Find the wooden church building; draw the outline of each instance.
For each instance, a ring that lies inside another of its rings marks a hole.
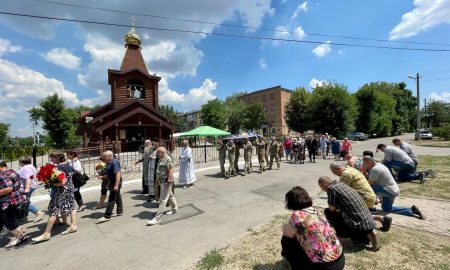
[[[174,129],[168,118],[161,113],[159,109],[158,94],[158,83],[161,77],[149,74],[145,62],[141,53],[141,39],[135,32],[133,27],[125,37],[125,44],[126,52],[119,70],[108,69],[108,82],[111,87],[111,102],[108,103],[90,112],[83,112],[80,118],[78,131],[83,137],[84,147],[98,146],[102,149],[110,148],[107,145],[114,145],[119,146],[125,142],[135,142],[141,145],[143,140],[148,139],[171,140]]]

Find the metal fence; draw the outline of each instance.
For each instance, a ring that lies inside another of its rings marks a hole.
[[[119,160],[122,166],[122,173],[129,173],[142,171],[142,163],[135,163],[142,158],[142,155],[144,146],[143,141],[135,141],[131,142],[124,142],[117,146],[113,145],[107,146],[103,149],[98,146],[93,147],[81,148],[76,149],[78,153],[78,157],[82,164],[83,168],[88,175],[93,176],[96,174],[95,167],[99,160],[102,150],[112,150],[115,155],[115,158]],[[43,165],[50,162],[49,157],[50,152],[55,151],[41,146],[30,147],[14,146],[8,146],[4,147],[0,147],[0,160],[5,160],[8,164],[9,168],[16,170],[20,170],[19,161],[20,157],[28,156],[32,158],[34,166],[38,168]],[[218,152],[214,143],[208,143],[191,147],[192,151],[193,159],[195,163],[205,163],[209,161],[218,160]],[[169,153],[173,159],[175,165],[179,165],[179,157],[183,147],[175,145]],[[169,149],[169,142],[162,142]],[[60,152],[65,150],[57,150]]]

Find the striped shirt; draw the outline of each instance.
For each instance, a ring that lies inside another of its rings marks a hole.
[[[334,181],[329,185],[327,193],[328,197],[328,204],[337,208],[342,214],[345,223],[350,227],[354,229],[361,230],[371,230],[375,228],[375,222],[366,204],[361,196],[354,190],[348,186],[338,181]]]

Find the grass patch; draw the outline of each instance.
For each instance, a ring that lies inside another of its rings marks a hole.
[[[450,147],[450,141],[446,140],[438,139],[434,139],[432,140],[427,140],[413,141],[413,145],[414,144],[418,146],[438,147]]]
[[[377,252],[372,252],[365,249],[360,249],[344,248],[344,252],[346,257],[346,269],[370,270],[375,269],[397,269],[401,270],[432,269],[450,269],[450,237],[422,232],[413,229],[396,226],[392,226],[391,230],[386,233],[377,232],[383,247]],[[256,234],[249,234],[241,238],[219,252],[224,262],[212,268],[196,268],[199,269],[206,269],[229,270],[233,269],[248,270],[290,270],[289,265],[282,259],[280,242],[281,236],[281,227],[288,219],[288,215],[276,216],[271,222],[255,229],[258,233]]]
[[[219,268],[224,262],[224,258],[219,249],[215,249],[208,252],[210,253],[205,254],[203,258],[197,263],[196,269],[201,270],[206,270],[219,269]]]
[[[420,184],[416,182],[409,182],[399,183],[401,194],[406,196],[411,195],[416,196],[436,198],[450,200],[450,156],[419,156],[419,164],[418,171],[424,171],[430,169],[436,170],[437,174],[437,178],[429,178],[424,184]]]

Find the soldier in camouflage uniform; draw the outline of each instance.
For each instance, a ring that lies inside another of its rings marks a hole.
[[[223,142],[222,139],[219,139],[218,142],[217,150],[219,153],[219,159],[220,169],[223,176],[226,177],[225,164],[226,157],[227,147]]]
[[[238,165],[240,154],[240,150],[242,147],[242,143],[240,142],[236,142],[235,145],[235,153],[234,168],[236,172],[236,174],[240,174],[239,173],[240,170]]]
[[[229,163],[229,167],[228,172],[226,178],[229,178],[230,176],[234,176],[236,175],[235,166],[234,168],[235,162],[235,156],[236,148],[234,143],[233,140],[229,140],[227,144],[227,152]]]
[[[157,150],[157,154],[160,159],[157,166],[156,171],[156,178],[161,188],[160,198],[160,202],[158,211],[152,220],[148,221],[147,225],[155,225],[161,223],[161,218],[164,213],[165,207],[168,202],[173,210],[166,212],[166,214],[174,214],[178,212],[178,208],[177,203],[172,190],[173,183],[174,179],[173,174],[173,163],[172,159],[168,154],[166,148],[160,146]]]
[[[256,145],[257,152],[259,164],[259,173],[262,173],[264,170],[264,160],[266,153],[265,148],[266,150],[266,144],[263,137],[258,137],[258,141]]]
[[[264,155],[265,161],[268,166],[269,163],[269,159],[268,155],[270,151],[270,140],[268,141],[263,138],[265,142],[265,152],[264,152],[265,154]]]
[[[244,175],[248,173],[249,175],[251,172],[251,168],[252,150],[252,144],[248,139],[248,137],[244,137],[244,142],[243,146],[244,152],[244,158],[245,162],[244,171]]]
[[[279,150],[281,146],[281,142],[280,144],[276,139],[273,139],[271,144],[270,145],[270,159],[269,170],[273,169],[272,168],[273,163],[273,159],[275,159],[277,163],[277,168],[280,168],[280,163]]]

